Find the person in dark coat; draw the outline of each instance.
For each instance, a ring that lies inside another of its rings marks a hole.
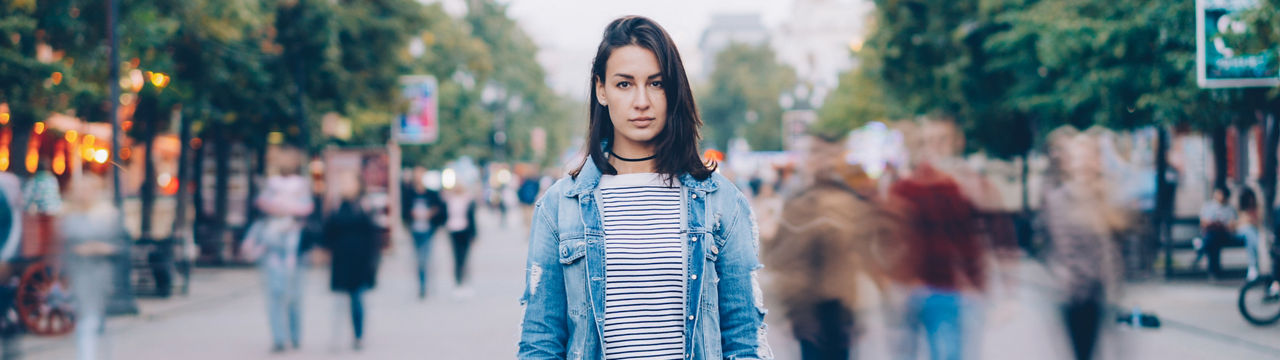
[[[362,300],[363,293],[375,287],[382,239],[376,234],[380,233],[370,214],[361,208],[357,200],[358,184],[353,178],[350,184],[344,184],[343,201],[336,211],[326,220],[324,228],[324,243],[331,253],[331,291],[347,293],[350,297],[351,311],[355,339],[354,348],[358,350],[362,347],[363,323],[364,310]]]

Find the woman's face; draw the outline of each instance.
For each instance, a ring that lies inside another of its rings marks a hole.
[[[607,61],[604,79],[596,81],[597,102],[607,107],[614,130],[614,147],[625,146],[648,147],[666,124],[667,104],[661,70],[657,58],[652,51],[636,45],[631,45],[614,49]],[[647,154],[627,154],[631,155],[649,155]]]

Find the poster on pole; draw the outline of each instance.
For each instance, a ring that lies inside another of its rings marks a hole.
[[[1277,58],[1277,48],[1273,46],[1265,50],[1256,52],[1246,52],[1242,49],[1233,48],[1227,38],[1245,36],[1259,29],[1251,29],[1242,16],[1248,12],[1263,6],[1259,0],[1196,0],[1197,81],[1201,88],[1224,88],[1269,87],[1280,86],[1280,62]]]
[[[438,101],[438,81],[432,76],[418,75],[400,77],[402,97],[407,103],[407,110],[399,116],[394,132],[396,141],[401,144],[428,144],[433,143],[437,140],[439,132]]]

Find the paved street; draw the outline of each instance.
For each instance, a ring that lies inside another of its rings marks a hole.
[[[520,311],[517,299],[522,288],[525,236],[523,226],[500,227],[493,216],[482,215],[481,237],[473,252],[474,297],[456,300],[447,286],[452,257],[442,235],[434,243],[433,297],[424,302],[417,301],[408,244],[398,244],[382,265],[378,288],[367,295],[367,331],[364,351],[352,352],[345,301],[327,291],[327,269],[311,270],[305,306],[303,350],[276,356],[268,354],[269,338],[258,278],[252,269],[197,269],[190,296],[164,300],[141,299],[142,316],[112,319],[108,327],[111,359],[246,359],[318,359],[341,358],[389,359],[509,359],[514,357]],[[1280,358],[1280,327],[1254,328],[1243,322],[1234,307],[1236,284],[1207,285],[1202,282],[1160,283],[1130,285],[1123,303],[1159,313],[1166,326],[1156,330],[1112,329],[1104,342],[1105,359],[1255,359]],[[1050,303],[1042,271],[1034,265],[1022,263],[1014,298],[986,302],[980,359],[1068,359],[1057,309]],[[863,359],[887,359],[889,332],[883,314],[868,311],[862,315],[869,327],[860,352]],[[71,338],[56,339],[29,339],[22,344],[28,359],[74,359]],[[770,314],[770,340],[779,359],[798,359],[798,351],[777,311]]]

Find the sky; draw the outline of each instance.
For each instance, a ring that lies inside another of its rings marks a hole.
[[[587,97],[590,62],[605,26],[615,18],[626,15],[640,15],[652,18],[669,32],[679,48],[691,77],[697,77],[701,72],[702,55],[697,48],[703,29],[708,25],[713,14],[722,13],[759,13],[766,27],[773,29],[789,15],[791,0],[660,0],[638,1],[564,0],[510,0],[509,13],[535,41],[540,49],[538,60],[548,72],[548,83],[558,92],[571,96]],[[446,8],[453,12],[466,10],[461,1],[445,1]]]

